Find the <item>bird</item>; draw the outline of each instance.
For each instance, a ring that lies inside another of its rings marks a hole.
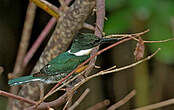
[[[24,76],[17,78],[12,79],[8,81],[8,84],[11,86],[21,85],[26,83],[35,82],[40,82],[48,84],[52,83],[56,83],[66,76],[71,72],[79,65],[90,57],[90,54],[93,48],[95,48],[95,47],[105,43],[112,43],[120,41],[123,38],[111,38],[99,37],[91,33],[80,33],[75,36],[75,37],[69,50],[65,52],[62,53],[54,58],[50,61],[46,65],[42,67],[40,71],[27,76]],[[83,71],[87,66],[86,64],[85,66],[83,66],[75,72],[76,74]]]

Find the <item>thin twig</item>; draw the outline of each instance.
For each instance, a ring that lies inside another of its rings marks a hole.
[[[144,31],[139,33],[129,34],[117,34],[109,35],[105,36],[105,38],[109,38],[118,37],[126,38],[127,37],[134,38],[136,35],[136,37],[141,36],[146,33],[150,31],[149,29],[148,29]]]
[[[106,71],[107,70],[103,70],[99,72],[84,79],[75,85],[73,89],[76,89],[89,80],[98,76],[104,75],[109,73],[118,72],[126,69],[131,68],[141,63],[150,59],[159,52],[160,48],[157,50],[151,55],[143,59],[129,65],[122,67],[112,70]]]
[[[114,72],[116,72],[126,69],[130,68],[137,65],[138,64],[150,59],[151,58],[159,51],[159,49],[151,55],[147,57],[146,58],[139,61],[130,65],[128,65],[124,67],[119,68],[117,69],[104,72],[102,71],[98,73],[88,77],[83,80],[77,84],[75,86],[72,90],[74,91],[76,89],[73,89],[81,86],[79,85],[81,85],[88,81],[88,80],[98,76]],[[14,94],[14,97],[12,93],[12,95],[8,93],[2,91],[2,93],[0,90],[0,94],[6,96],[12,97],[16,99],[21,100],[22,99],[24,101],[34,104],[36,104],[36,102],[31,101],[31,102],[24,98],[19,96],[15,96]],[[58,104],[54,102],[55,103],[48,102],[50,103],[44,104],[46,103],[43,103],[37,107],[40,108],[44,108],[49,106],[47,105],[51,105],[51,104],[55,106],[55,104]],[[62,98],[57,99],[57,101],[60,101],[61,99],[61,102],[66,100],[63,99],[68,95],[64,94],[64,98],[60,97]],[[21,97],[19,99],[15,97]],[[31,108],[30,109],[26,109],[28,110],[32,109]],[[33,108],[35,106],[31,107]]]
[[[63,109],[64,110],[68,109],[71,105],[72,103],[72,98],[74,94],[74,90],[73,92],[72,90],[68,88],[67,91],[68,91],[67,94],[67,101]]]
[[[15,95],[4,91],[0,90],[0,95],[13,98],[14,99],[15,99],[28,103],[34,105],[38,103],[34,101],[29,99],[24,98],[20,96]]]
[[[63,110],[66,110],[68,105],[70,101],[70,97],[63,108]]]
[[[169,105],[174,104],[174,98],[164,101],[154,104],[149,105],[142,107],[140,107],[133,110],[151,110],[156,109],[162,107],[168,106]]]
[[[174,40],[174,38],[170,38],[170,39],[163,40],[155,41],[142,41],[145,43],[160,43],[167,42],[171,40]]]
[[[80,103],[86,96],[90,91],[90,89],[88,87],[84,92],[79,98],[68,110],[74,110]]]
[[[107,110],[114,110],[118,108],[128,102],[131,98],[135,96],[136,92],[135,90],[132,90],[130,93],[118,102],[109,107]]]
[[[107,99],[103,101],[98,103],[91,107],[86,110],[97,110],[107,106],[110,104],[110,101]]]

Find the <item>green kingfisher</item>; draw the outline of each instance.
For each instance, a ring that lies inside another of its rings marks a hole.
[[[79,65],[90,57],[90,54],[93,48],[101,44],[106,43],[113,43],[118,41],[122,39],[120,38],[101,38],[96,36],[96,35],[89,33],[81,33],[77,35],[73,41],[70,50],[67,51],[62,53],[53,59],[38,72],[30,75],[29,76],[25,76],[13,79],[8,81],[8,83],[10,86],[19,85],[26,83],[38,81],[49,84],[50,83],[56,83],[66,76],[72,71]],[[76,73],[78,73],[84,70],[87,66],[85,66],[76,71]]]

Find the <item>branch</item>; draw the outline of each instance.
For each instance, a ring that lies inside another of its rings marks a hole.
[[[74,110],[80,103],[86,96],[90,91],[90,89],[88,87],[84,92],[79,98],[68,110]]]
[[[132,90],[130,93],[118,102],[108,108],[107,110],[114,110],[118,108],[128,102],[131,98],[135,96],[136,92],[135,90]]]
[[[139,33],[129,34],[118,34],[108,35],[104,37],[107,38],[111,38],[116,37],[117,38],[118,37],[125,38],[129,37],[133,39],[135,39],[135,35],[136,37],[141,36],[146,33],[150,31],[149,29],[148,29],[144,31]]]
[[[170,39],[163,40],[155,41],[142,41],[145,43],[160,43],[167,42],[171,40],[174,40],[174,38],[170,38]]]
[[[97,110],[107,106],[110,104],[110,101],[107,99],[103,101],[98,103],[91,107],[86,110]]]
[[[24,59],[23,63],[24,67],[26,66],[33,56],[36,51],[39,47],[43,41],[47,36],[51,29],[52,29],[56,22],[56,20],[53,16],[49,21],[47,25],[45,27],[40,34],[37,39],[32,46],[25,56]]]
[[[136,64],[142,63],[142,62],[147,60],[153,57],[159,50],[159,48],[157,51],[152,54],[152,55],[147,57],[144,59],[130,65],[123,67],[113,70],[108,69],[104,71],[102,71],[98,73],[88,77],[77,84],[75,86],[71,91],[74,91],[75,90],[90,79],[98,76],[114,72],[118,71],[117,72],[122,70],[138,65]],[[57,105],[64,103],[67,96],[67,93],[65,94],[58,99],[54,101],[46,103],[43,102],[43,103],[38,106],[38,110],[39,109],[47,108],[49,105],[49,107]],[[25,109],[28,110],[33,110],[35,106],[32,106],[32,107]],[[27,100],[25,98],[21,97],[19,97],[23,100]],[[32,104],[36,104],[36,102],[31,102]],[[10,95],[3,95],[6,96],[12,96]],[[2,94],[5,92],[0,92]],[[7,92],[6,94],[8,94]],[[18,97],[20,96],[16,96]],[[18,99],[20,100],[21,100],[21,99]],[[28,100],[27,101],[28,103]]]
[[[39,110],[45,109],[49,107],[53,107],[63,105],[61,104],[65,103],[67,97],[67,93],[66,93],[59,98],[53,101],[49,102],[46,103],[46,102],[41,103],[37,108]],[[31,106],[31,107],[24,109],[25,110],[35,110],[35,106]]]
[[[55,6],[44,0],[29,0],[31,1],[37,5],[39,7],[48,13],[56,18],[60,17],[58,16],[62,14],[59,10],[58,12],[58,8]]]
[[[33,105],[37,104],[38,103],[32,100],[27,99],[13,94],[0,90],[0,95],[13,98],[19,100]]]
[[[96,0],[96,20],[95,35],[101,37],[102,37],[102,33],[101,33],[103,30],[104,25],[105,11],[105,0]],[[87,76],[88,76],[88,75],[92,70],[95,65],[96,59],[92,59],[89,63],[90,66],[87,67],[85,71],[85,74],[83,75]],[[91,56],[92,56],[97,53],[97,52],[99,48],[98,46],[97,48],[93,49],[92,54],[91,52]]]
[[[174,98],[164,101],[154,104],[149,105],[142,107],[140,107],[133,110],[149,110],[156,109],[162,107],[168,106],[169,105],[174,104]]]

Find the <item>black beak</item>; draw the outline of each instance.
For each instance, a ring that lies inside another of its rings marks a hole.
[[[102,38],[101,40],[101,44],[106,43],[114,43],[119,41],[123,39],[124,38]]]

